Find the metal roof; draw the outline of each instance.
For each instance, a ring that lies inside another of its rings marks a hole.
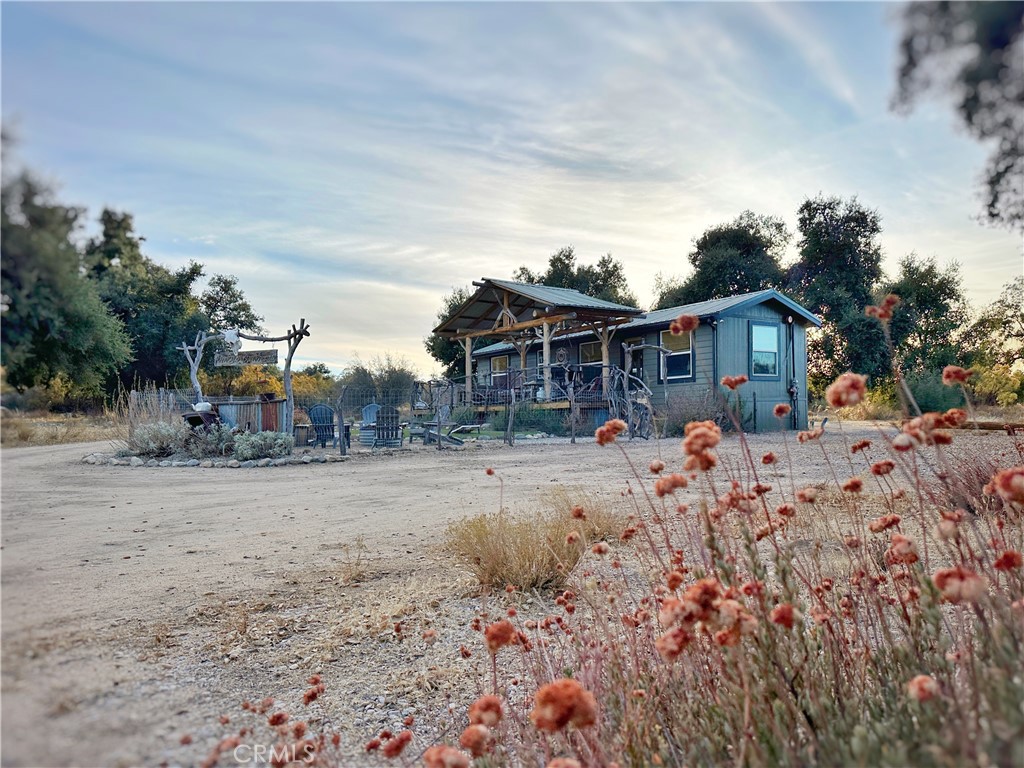
[[[524,325],[543,322],[543,317],[589,321],[623,321],[643,314],[642,310],[591,297],[575,290],[486,278],[474,284],[479,288],[473,295],[434,329],[434,333],[457,338],[493,330],[493,335],[503,335],[503,325],[511,322],[511,317],[502,318],[506,304],[517,325],[510,330],[519,331]]]
[[[618,326],[618,331],[627,331],[643,327],[663,325],[667,326],[673,320],[683,314],[695,315],[701,318],[730,314],[746,307],[770,301],[775,301],[793,312],[797,321],[802,321],[806,325],[821,326],[821,320],[791,299],[774,289],[765,290],[689,304],[650,312]],[[488,354],[514,348],[511,344],[500,342],[473,351],[473,356]],[[588,335],[590,331],[580,331],[561,338],[577,338]]]

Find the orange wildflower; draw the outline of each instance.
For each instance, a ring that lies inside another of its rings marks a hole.
[[[783,418],[789,414],[792,410],[791,405],[784,403],[779,403],[774,406],[773,413],[778,418]]]
[[[940,688],[938,683],[932,676],[922,674],[916,676],[908,682],[907,687],[909,695],[919,702],[924,702],[940,696]]]
[[[863,489],[863,481],[857,477],[852,477],[843,483],[842,488],[845,491],[851,493],[860,493]]]
[[[911,564],[915,562],[919,559],[915,546],[912,540],[901,534],[892,534],[890,546],[886,552],[885,559],[888,564]]]
[[[425,751],[422,757],[425,768],[469,768],[471,761],[469,757],[464,753],[452,747],[444,745],[436,745]]]
[[[826,401],[835,408],[855,405],[862,401],[866,393],[866,376],[848,372],[839,376],[826,390]]]
[[[942,376],[942,383],[948,386],[954,386],[957,384],[965,384],[970,377],[974,375],[974,371],[969,369],[965,369],[959,366],[949,365],[943,369]]]
[[[789,629],[793,627],[795,622],[802,618],[800,613],[792,604],[784,603],[774,607],[770,613],[769,620],[774,623]]]
[[[487,626],[484,631],[485,639],[488,649],[491,654],[495,654],[503,647],[518,643],[518,635],[513,625],[507,620],[502,619]]]
[[[404,730],[386,742],[381,749],[382,754],[388,758],[392,758],[396,757],[402,753],[408,744],[412,741],[413,733],[409,730]]]
[[[656,496],[663,497],[672,493],[678,488],[686,488],[689,482],[685,476],[677,473],[673,473],[656,480],[654,488]]]
[[[727,375],[722,377],[721,384],[729,389],[734,391],[743,384],[748,382],[749,380],[747,376],[742,374],[737,376],[731,376]]]
[[[481,724],[493,728],[503,718],[503,711],[500,699],[494,695],[486,695],[477,699],[469,708],[468,712],[469,722],[472,724]]]
[[[660,474],[665,468],[665,464],[662,460],[655,459],[650,462],[649,467],[649,471],[653,474]]]
[[[941,569],[933,573],[933,582],[946,601],[955,604],[963,602],[977,602],[984,594],[986,585],[984,579],[976,573],[961,566]]]
[[[469,752],[474,757],[480,757],[490,751],[493,745],[493,739],[490,730],[487,726],[480,724],[470,724],[462,733],[459,740],[460,745]]]
[[[901,516],[894,514],[886,514],[869,522],[869,530],[874,533],[880,532],[897,525],[901,522]]]
[[[1019,504],[1024,504],[1024,465],[1003,470],[995,474],[990,481],[995,493],[1007,502]]]
[[[994,563],[994,567],[998,570],[1008,571],[1024,567],[1024,556],[1021,552],[1014,550],[1008,550],[1003,552],[1000,556]]]
[[[682,314],[671,322],[669,330],[672,335],[681,335],[689,333],[696,329],[699,325],[699,319],[696,315]]]
[[[570,724],[578,728],[590,726],[596,722],[597,712],[596,702],[593,695],[574,680],[566,678],[552,682],[539,689],[535,697],[535,706],[528,717],[539,730],[553,733],[563,729]]]
[[[675,627],[662,634],[655,642],[656,649],[663,659],[670,662],[676,659],[691,642],[694,638],[692,634],[682,627]]]

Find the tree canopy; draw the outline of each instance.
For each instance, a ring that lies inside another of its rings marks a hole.
[[[207,288],[201,295],[199,299],[200,308],[209,320],[210,327],[216,330],[237,329],[255,334],[262,334],[264,330],[262,325],[264,318],[256,313],[238,285],[238,278],[233,275],[214,274],[211,278]]]
[[[3,294],[2,355],[8,383],[20,389],[36,385],[46,385],[62,374],[83,391],[97,393],[105,377],[127,364],[133,354],[123,324],[108,311],[95,284],[82,278],[80,271],[80,255],[72,239],[83,211],[57,203],[48,189],[24,172],[2,184],[2,225],[0,229],[2,260],[0,287]]]
[[[965,363],[965,351],[962,336],[969,320],[969,309],[964,293],[958,263],[940,270],[934,258],[923,258],[910,254],[899,261],[899,271],[895,278],[882,284],[878,297],[892,293],[900,296],[901,302],[894,312],[890,325],[890,331],[897,362],[904,373],[920,373],[939,371],[945,366]]]
[[[926,91],[943,90],[951,94],[961,121],[972,136],[991,147],[984,175],[984,215],[990,222],[1019,230],[1024,228],[1024,63],[1024,2],[968,2],[962,1],[912,2],[904,10],[897,92],[893,103],[898,109],[908,110]]]
[[[513,273],[513,279],[521,282],[575,290],[592,297],[628,306],[637,306],[637,298],[629,288],[622,262],[614,259],[610,253],[600,257],[596,265],[578,265],[573,245],[568,245],[551,254],[546,271],[536,272],[523,265]]]
[[[864,315],[864,308],[873,302],[873,290],[882,277],[880,236],[881,220],[877,212],[864,206],[855,198],[847,199],[820,196],[806,199],[798,210],[799,260],[788,269],[788,288],[803,304],[823,320],[823,327],[809,340],[808,352],[812,387],[818,390],[841,373],[850,370],[874,376],[883,375],[887,370],[887,351],[879,324]]]
[[[659,309],[772,288],[781,288],[784,283],[784,271],[781,265],[781,258],[791,237],[782,218],[755,214],[748,210],[740,214],[734,221],[712,227],[695,240],[693,249],[687,257],[695,271],[684,281],[670,281],[662,284],[654,309]]]

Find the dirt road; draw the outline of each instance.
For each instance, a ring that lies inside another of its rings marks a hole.
[[[6,449],[2,457],[2,765],[144,765],[195,763],[222,732],[216,717],[235,711],[240,700],[273,695],[295,707],[310,673],[323,673],[329,694],[311,717],[341,732],[354,762],[374,729],[445,707],[446,697],[474,674],[458,657],[459,644],[480,641],[464,628],[480,605],[467,580],[437,548],[449,520],[498,508],[499,482],[483,472],[492,465],[504,482],[506,505],[523,507],[535,502],[557,484],[618,493],[630,474],[621,454],[588,441],[576,446],[522,441],[514,450],[496,443],[477,443],[457,452],[417,449],[335,463],[258,469],[138,468],[84,465],[80,458],[104,445]],[[818,445],[797,446],[793,440],[795,483],[824,480]],[[662,451],[670,464],[679,458],[678,440],[634,444],[629,450],[641,468]],[[777,434],[752,437],[755,454],[780,446]],[[733,435],[722,442],[723,461],[738,460],[739,444]],[[437,627],[443,640],[430,648],[419,640],[424,627]],[[391,626],[399,619],[407,625],[405,638],[396,638]],[[196,739],[190,748],[177,743],[186,732]],[[863,427],[848,434],[849,440],[873,432]]]

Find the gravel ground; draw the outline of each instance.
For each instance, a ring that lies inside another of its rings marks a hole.
[[[454,451],[417,447],[335,463],[248,469],[164,468],[86,465],[82,457],[111,449],[104,443],[2,450],[2,762],[3,766],[197,764],[224,731],[217,718],[226,713],[237,728],[240,701],[274,696],[284,708],[342,736],[343,765],[373,765],[361,747],[383,727],[397,728],[407,715],[416,717],[417,746],[425,746],[464,717],[465,706],[486,683],[481,638],[466,626],[484,605],[471,580],[439,548],[448,521],[498,508],[500,497],[512,508],[538,503],[557,485],[618,495],[632,475],[620,452],[587,439],[574,446],[561,439],[521,440],[515,448],[483,440]],[[817,443],[800,445],[789,435],[793,469],[775,476],[779,484],[821,482],[830,472]],[[678,464],[679,442],[671,440],[632,443],[627,450],[641,469],[657,456]],[[877,435],[878,426],[848,423],[841,434],[830,426],[825,445]],[[321,673],[327,693],[305,711],[300,703],[307,676]],[[754,456],[769,450],[786,456],[780,435],[750,436]],[[961,434],[957,442],[1009,445],[1005,434]],[[742,450],[737,436],[726,436],[720,450],[724,462],[739,462]],[[519,607],[523,616],[546,612],[537,600]],[[439,634],[433,646],[421,639],[428,627]],[[468,661],[459,656],[462,644],[477,651]]]

